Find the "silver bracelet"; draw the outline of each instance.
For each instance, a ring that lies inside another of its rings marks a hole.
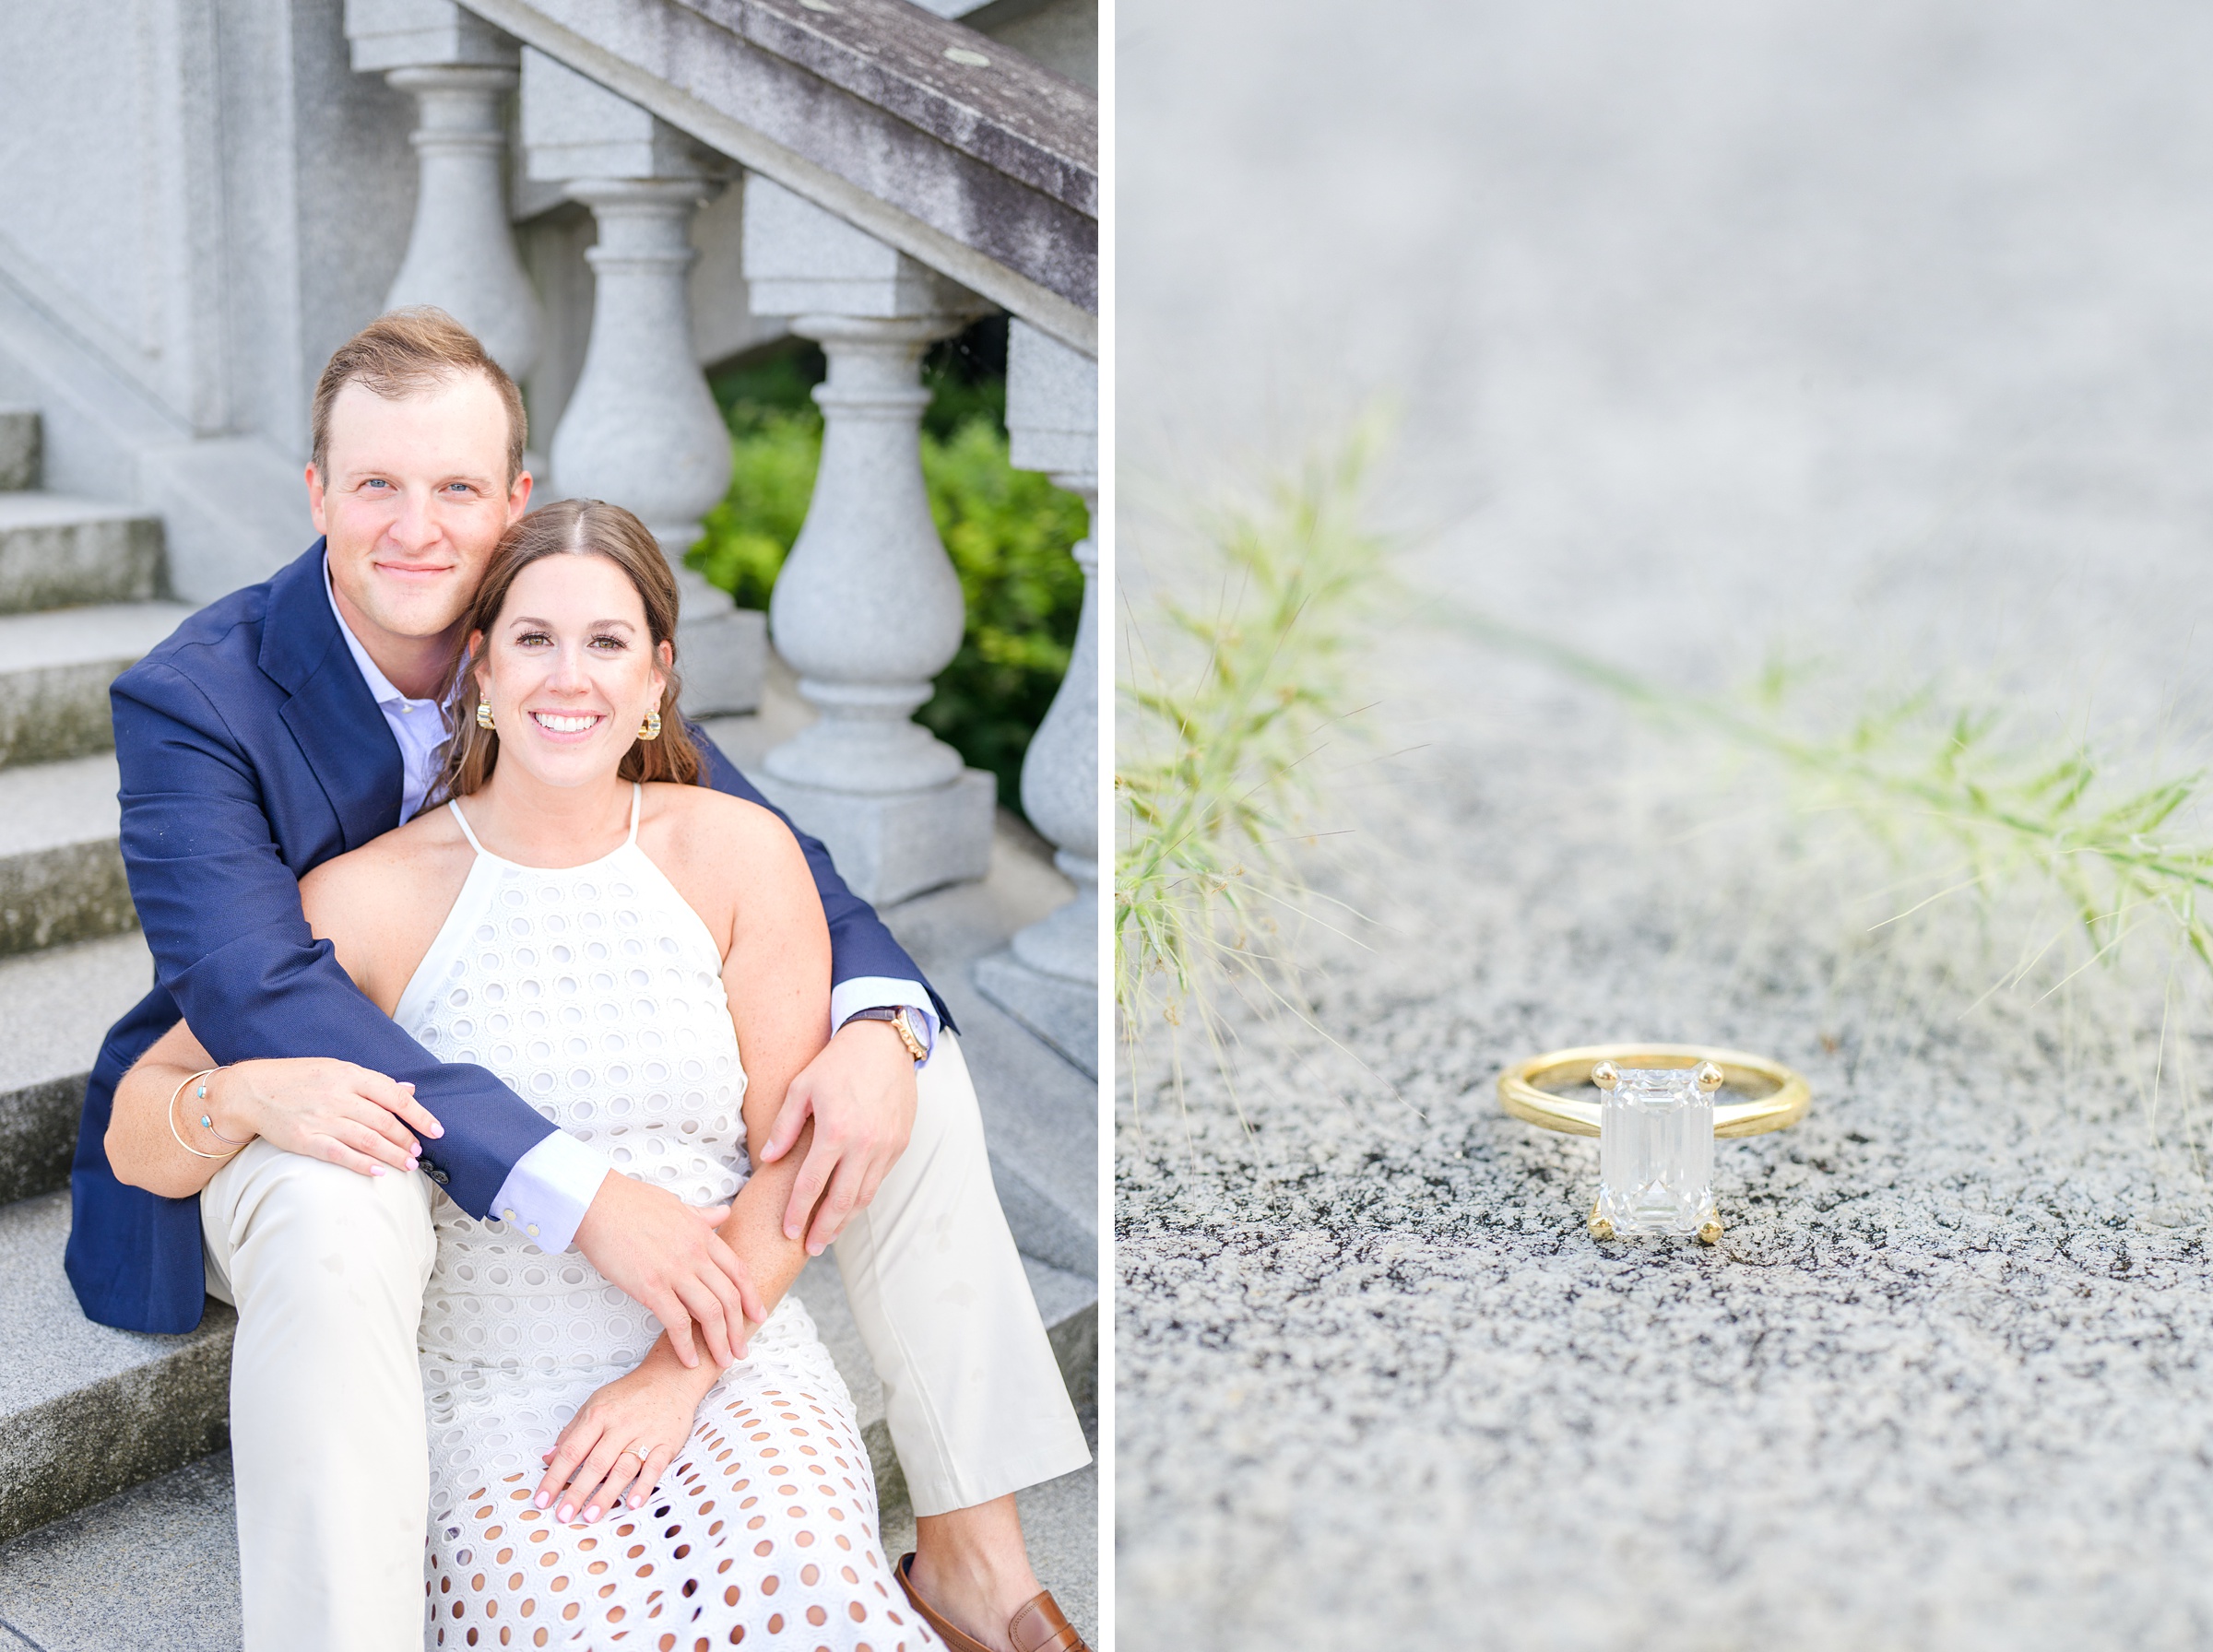
[[[178,1129],[175,1117],[175,1103],[187,1086],[198,1082],[195,1099],[205,1101],[207,1094],[205,1080],[223,1069],[219,1067],[202,1070],[182,1081],[173,1092],[165,1115],[173,1138],[182,1149],[196,1157],[212,1161],[225,1161],[233,1156],[250,1142],[243,1141],[231,1145],[229,1152],[207,1153],[189,1145]],[[204,1113],[199,1122],[216,1139],[228,1143],[231,1139],[213,1128],[211,1115]]]

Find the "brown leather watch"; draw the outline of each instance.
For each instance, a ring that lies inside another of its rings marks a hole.
[[[849,1015],[840,1028],[856,1021],[868,1020],[886,1022],[893,1028],[906,1046],[913,1060],[918,1066],[927,1059],[930,1052],[930,1043],[926,1033],[917,1031],[909,1009],[903,1006],[864,1009]]]

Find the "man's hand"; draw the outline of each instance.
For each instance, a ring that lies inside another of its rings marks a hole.
[[[742,1355],[752,1328],[767,1315],[740,1260],[715,1229],[728,1214],[729,1207],[691,1208],[669,1193],[609,1171],[574,1235],[577,1247],[605,1277],[653,1313],[667,1331],[675,1352],[687,1369],[698,1365],[692,1326],[696,1320],[717,1368],[726,1368]]]
[[[836,1238],[853,1213],[869,1203],[909,1141],[917,1107],[916,1067],[905,1043],[887,1022],[873,1021],[849,1021],[790,1085],[761,1159],[771,1163],[791,1150],[811,1115],[815,1133],[797,1177],[783,1224],[786,1238],[798,1240],[804,1232],[810,1255],[820,1255]]]

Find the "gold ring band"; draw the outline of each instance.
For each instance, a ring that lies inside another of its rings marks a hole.
[[[1558,1050],[1514,1064],[1500,1074],[1497,1086],[1504,1112],[1531,1124],[1564,1133],[1591,1137],[1600,1136],[1600,1103],[1555,1094],[1548,1085],[1590,1085],[1593,1068],[1604,1061],[1632,1068],[1680,1069],[1710,1062],[1722,1071],[1723,1087],[1748,1095],[1753,1099],[1715,1104],[1715,1138],[1742,1138],[1784,1128],[1804,1117],[1811,1103],[1811,1089],[1801,1075],[1777,1062],[1744,1053],[1701,1046],[1621,1044]]]

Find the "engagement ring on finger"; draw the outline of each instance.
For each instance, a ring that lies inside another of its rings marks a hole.
[[[1811,1090],[1803,1077],[1774,1061],[1737,1052],[1696,1046],[1619,1044],[1567,1049],[1533,1057],[1507,1068],[1497,1083],[1501,1105],[1509,1115],[1557,1132],[1600,1137],[1600,1187],[1588,1221],[1593,1238],[1694,1234],[1709,1245],[1717,1243],[1723,1230],[1712,1194],[1714,1140],[1779,1130],[1803,1118],[1810,1104]],[[1593,1085],[1601,1093],[1597,1103],[1556,1093],[1549,1085]],[[1716,1094],[1726,1087],[1748,1099],[1717,1104]]]

